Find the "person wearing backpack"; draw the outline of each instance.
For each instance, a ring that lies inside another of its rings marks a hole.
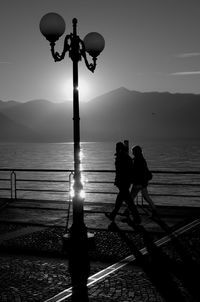
[[[141,191],[142,196],[149,205],[151,206],[153,214],[157,213],[155,204],[154,203],[152,199],[150,198],[147,187],[148,187],[148,183],[152,178],[152,174],[148,168],[148,166],[142,152],[142,148],[138,145],[137,145],[132,148],[133,160],[132,184],[131,192],[131,196],[133,200],[133,202],[135,198],[140,191]]]
[[[106,217],[110,219],[113,223],[115,220],[115,218],[119,211],[121,207],[123,202],[125,202],[133,219],[136,224],[140,224],[141,220],[139,214],[135,205],[133,201],[132,200],[131,195],[129,189],[131,185],[133,167],[133,163],[131,158],[128,154],[126,148],[126,146],[121,142],[116,143],[115,164],[116,172],[114,185],[118,188],[119,192],[116,199],[114,208],[111,213],[105,213]]]

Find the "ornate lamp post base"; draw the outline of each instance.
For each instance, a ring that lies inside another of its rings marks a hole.
[[[64,233],[62,236],[63,246],[63,250],[67,252],[69,250],[70,246],[70,240],[72,235],[71,234],[71,230],[69,230],[69,232]],[[91,250],[95,248],[95,237],[94,233],[90,232],[86,230],[87,236],[87,245],[89,250]]]
[[[90,263],[88,251],[88,244],[87,229],[84,224],[77,226],[73,224],[70,230],[69,247],[69,270],[71,277],[73,286],[72,293],[72,301],[81,302],[85,302],[89,301],[88,298],[87,280],[89,276],[90,272]]]

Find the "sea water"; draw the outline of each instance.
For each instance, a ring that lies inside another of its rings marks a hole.
[[[0,168],[48,169],[73,169],[73,143],[0,143]],[[191,141],[172,141],[144,142],[140,143],[143,149],[144,155],[148,162],[150,169],[155,170],[159,169],[168,170],[177,170],[181,171],[192,170],[200,170],[200,141]],[[114,169],[114,162],[115,146],[116,142],[81,142],[82,156],[82,165],[83,169],[95,170],[98,169]],[[130,141],[130,150],[132,145]]]
[[[73,169],[73,143],[0,143],[0,168],[19,169]],[[157,141],[129,142],[131,150],[131,145],[139,144],[142,146],[144,155],[148,163],[150,170],[175,171],[200,171],[200,141],[177,141]],[[84,170],[114,170],[114,162],[115,146],[116,142],[81,142],[82,155],[81,160],[81,168]],[[99,181],[99,184],[90,184],[86,182],[85,187],[85,191],[106,191],[110,190],[114,193],[117,192],[113,184],[100,184],[104,180],[112,182],[114,179],[114,173],[101,174],[100,179],[98,174],[86,173],[86,179]],[[199,205],[199,198],[195,197],[190,201],[186,198],[179,199],[170,197],[165,198],[157,196],[161,193],[169,193],[169,188],[161,186],[153,186],[149,185],[149,192],[154,195],[158,203],[167,203],[188,204],[189,201],[193,205]],[[154,174],[152,182],[161,182],[182,183],[186,182],[192,184],[200,182],[200,176],[196,175],[188,175]],[[170,187],[170,195],[181,194],[192,196],[196,196],[200,195],[200,186],[191,187],[177,185]],[[114,195],[91,194],[89,193],[85,195],[88,201],[94,200],[98,202],[105,201],[111,202],[115,199]],[[58,176],[51,173],[49,177],[53,179]],[[46,184],[47,189],[52,188],[53,184]],[[28,197],[25,191],[21,197]],[[33,174],[29,173],[28,177],[33,178]],[[34,188],[38,188],[39,184],[34,184]],[[51,198],[59,198],[52,194]],[[58,188],[60,184],[54,184]],[[63,198],[67,198],[65,193]]]

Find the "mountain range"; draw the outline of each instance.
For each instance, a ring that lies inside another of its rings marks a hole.
[[[122,87],[100,96],[86,103],[80,102],[81,132],[81,141],[114,141],[126,139],[132,140],[137,139],[200,139],[200,95],[192,94],[185,94],[162,92],[142,92],[132,91]],[[14,101],[0,101],[0,142],[64,142],[73,140],[73,123],[72,118],[73,112],[73,106],[72,102],[68,101],[61,103],[55,103],[45,100],[34,100],[23,103]]]

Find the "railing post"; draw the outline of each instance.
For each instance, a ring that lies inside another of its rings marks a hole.
[[[71,172],[69,175],[69,203],[67,217],[66,222],[66,226],[65,231],[67,234],[69,227],[68,229],[69,221],[70,210],[71,208],[72,198],[71,194],[72,195],[73,184],[72,180],[74,177],[74,172]]]
[[[17,199],[17,195],[16,182],[16,175],[15,171],[12,171],[10,176],[11,180],[10,184],[11,186],[11,199],[13,199],[13,191],[14,193],[14,199]]]

